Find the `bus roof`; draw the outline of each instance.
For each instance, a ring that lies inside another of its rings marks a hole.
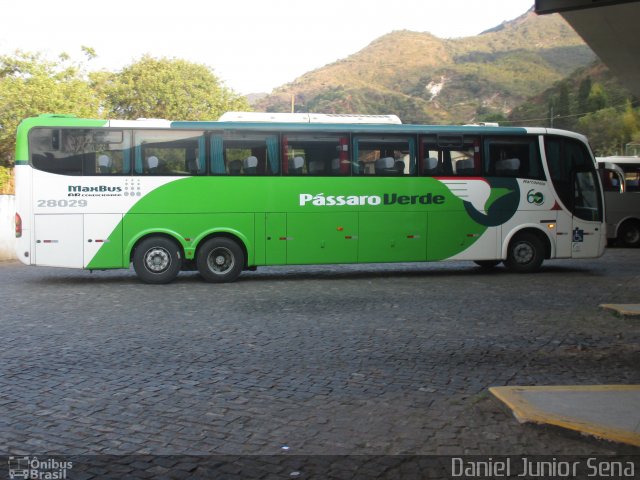
[[[159,128],[250,131],[277,132],[283,131],[294,132],[306,132],[310,131],[321,132],[345,133],[434,134],[489,135],[557,134],[584,139],[582,135],[572,132],[539,127],[499,126],[489,124],[467,125],[442,125],[402,124],[396,115],[300,114],[287,114],[255,112],[230,112],[217,121],[172,121],[160,119],[118,120],[92,119],[84,119],[71,116],[43,115],[22,120],[19,132],[23,134],[34,127],[101,127],[124,128]]]
[[[330,114],[308,113],[276,113],[254,112],[226,112],[220,117],[218,121],[223,122],[257,122],[280,123],[297,123],[348,124],[402,124],[401,120],[395,115],[371,115],[349,114]]]
[[[605,157],[596,157],[596,161],[599,163],[603,163],[607,162],[612,163],[619,164],[640,163],[640,156],[607,156]]]
[[[495,127],[451,125],[423,125],[399,124],[337,123],[318,123],[256,122],[230,122],[216,121],[212,122],[188,121],[171,122],[171,127],[181,129],[243,130],[259,130],[265,132],[277,132],[281,131],[296,132],[304,132],[308,131],[321,132],[379,133],[410,134],[425,134],[432,133],[443,134],[447,133],[468,134],[506,134],[521,135],[527,133],[541,133],[537,130],[520,127]]]

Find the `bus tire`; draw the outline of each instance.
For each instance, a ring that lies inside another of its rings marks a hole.
[[[182,266],[182,257],[180,249],[176,242],[166,237],[160,236],[153,236],[145,239],[135,248],[133,259],[134,270],[142,282],[150,284],[164,284],[169,283],[174,280],[180,271]]]
[[[618,238],[623,246],[635,248],[640,246],[640,222],[635,221],[631,220],[624,223],[621,226],[618,233]]]
[[[499,260],[476,260],[478,261],[474,261],[474,263],[484,269],[490,269],[496,266],[502,262]]]
[[[214,283],[222,283],[231,282],[237,279],[241,272],[244,266],[244,252],[237,242],[229,238],[223,237],[215,237],[208,240],[198,249],[197,258],[197,267],[201,275],[206,281]]]
[[[515,236],[509,244],[507,258],[504,262],[506,267],[513,272],[520,273],[530,273],[538,271],[544,259],[544,246],[539,237],[531,233],[523,232]]]

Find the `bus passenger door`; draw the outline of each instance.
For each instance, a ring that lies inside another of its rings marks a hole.
[[[571,246],[573,225],[573,216],[564,211],[561,210],[556,212],[557,216],[555,231],[556,229],[556,247],[555,258],[572,258]],[[552,220],[551,215],[548,220]]]
[[[574,176],[574,189],[573,221],[571,239],[572,258],[593,257],[596,252],[602,253],[606,242],[606,227],[601,222],[602,216],[602,200],[598,194],[599,185],[596,173],[593,169],[575,171]]]
[[[265,232],[265,265],[283,265],[287,263],[287,242],[286,213],[266,213]]]
[[[44,266],[52,266],[74,268],[83,268],[83,214],[44,214],[35,216],[34,226],[35,250],[35,259],[34,264]]]
[[[287,213],[287,264],[319,264],[342,263],[357,263],[358,245],[358,214],[353,212],[333,213]]]

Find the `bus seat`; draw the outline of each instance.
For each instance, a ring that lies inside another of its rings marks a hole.
[[[304,165],[304,158],[299,156],[295,156],[289,163],[289,174],[294,175],[298,175],[302,174],[302,172]]]
[[[495,165],[495,171],[496,175],[501,176],[515,176],[518,174],[520,167],[520,158],[509,158],[507,159],[498,160]]]
[[[104,174],[108,174],[112,172],[112,168],[113,164],[112,159],[108,155],[102,154],[103,155],[99,155],[97,160],[98,162],[99,173]]]
[[[429,157],[424,159],[423,166],[423,171],[422,173],[426,175],[436,175],[438,172],[438,159],[434,157]]]
[[[338,175],[341,173],[340,164],[340,159],[338,158],[333,158],[331,164],[331,171],[332,175]]]
[[[159,161],[158,157],[154,156],[151,156],[147,158],[147,164],[148,170],[150,174],[157,173],[158,171]]]
[[[243,163],[244,173],[247,175],[256,175],[257,172],[258,160],[256,156],[250,156],[245,159],[244,159]]]
[[[324,162],[319,160],[309,161],[309,173],[312,175],[319,175],[323,173],[324,173]]]
[[[199,162],[198,158],[193,157],[195,158],[190,158],[186,160],[186,169],[190,174],[194,175],[198,174],[200,169]]]
[[[395,168],[395,161],[393,157],[383,157],[375,161],[375,171],[376,175],[385,175],[397,173],[397,171]]]
[[[242,166],[242,162],[239,160],[234,160],[230,162],[228,166],[229,170],[229,174],[232,175],[239,175],[241,174]]]
[[[472,159],[464,159],[456,161],[456,174],[459,175],[471,176],[475,174],[474,163]]]

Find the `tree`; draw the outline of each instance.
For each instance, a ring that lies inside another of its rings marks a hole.
[[[579,113],[584,114],[589,113],[589,104],[588,99],[591,91],[592,85],[592,81],[590,76],[588,76],[582,80],[579,85],[577,98],[578,110]]]
[[[569,89],[567,82],[562,82],[560,85],[559,95],[555,107],[553,123],[553,126],[557,128],[570,128],[571,124],[570,118],[571,110],[570,106]]]
[[[585,135],[589,138],[589,142],[594,152],[598,156],[604,156],[621,154],[624,150],[624,144],[628,142],[631,138],[625,130],[622,115],[615,108],[604,108],[580,118],[577,124],[577,131]]]
[[[602,84],[596,82],[592,84],[587,101],[588,108],[587,112],[595,112],[599,110],[607,107],[608,102],[607,95],[605,89]]]
[[[14,163],[15,142],[17,126],[22,119],[46,113],[72,114],[87,117],[99,117],[100,102],[83,77],[82,67],[71,62],[69,55],[62,53],[57,61],[48,61],[39,54],[17,51],[14,55],[0,56],[0,165],[8,166]]]
[[[230,110],[248,110],[249,106],[246,99],[224,86],[208,67],[179,59],[156,58],[145,56],[138,61],[126,67],[120,72],[113,74],[102,72],[91,76],[93,87],[105,97],[105,107],[109,116],[125,119],[150,118],[158,118],[188,120],[216,120],[223,113]]]

